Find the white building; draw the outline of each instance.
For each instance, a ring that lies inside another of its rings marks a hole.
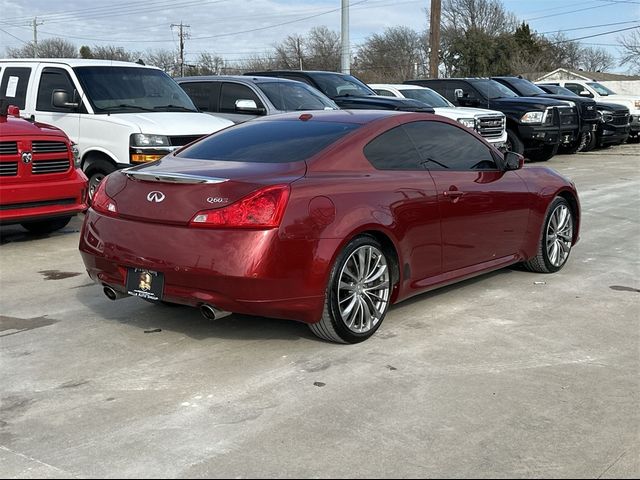
[[[563,68],[559,68],[553,71],[535,79],[534,82],[550,82],[556,80],[572,80],[595,81],[609,88],[618,94],[627,95],[640,95],[640,76],[636,75],[632,76],[628,75],[599,72],[581,71],[575,72]]]

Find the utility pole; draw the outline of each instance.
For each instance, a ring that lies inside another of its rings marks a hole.
[[[180,24],[171,24],[171,28],[175,27],[179,27],[179,32],[180,42],[179,46],[180,72],[180,77],[184,76],[184,42],[185,38],[188,38],[188,33],[184,32],[184,28],[190,28],[190,25],[183,25],[182,20]]]
[[[440,45],[441,10],[441,0],[431,0],[430,25],[430,48],[429,71],[430,78],[438,78],[439,55]]]
[[[38,53],[37,36],[37,28],[38,26],[43,24],[45,22],[39,22],[37,21],[37,17],[34,17],[32,24],[33,28],[33,50],[34,58],[38,58],[39,57]]]
[[[349,31],[349,0],[342,0],[341,44],[341,72],[345,74],[350,74],[350,54]]]

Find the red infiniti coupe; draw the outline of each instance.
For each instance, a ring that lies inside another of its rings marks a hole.
[[[501,154],[472,131],[443,117],[422,113],[382,111],[329,111],[267,117],[219,131],[154,163],[115,172],[102,182],[86,215],[79,246],[89,274],[112,300],[131,294],[147,300],[196,306],[210,319],[232,312],[296,320],[308,323],[315,334],[331,342],[356,343],[369,338],[379,328],[390,305],[431,289],[520,262],[535,272],[551,273],[562,269],[579,235],[580,205],[574,184],[549,168],[532,166],[522,170],[523,158],[513,153]]]

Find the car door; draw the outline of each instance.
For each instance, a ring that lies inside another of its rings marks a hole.
[[[411,283],[411,289],[418,289],[421,280],[439,275],[442,269],[442,253],[440,227],[440,216],[436,189],[433,180],[422,165],[421,157],[402,126],[397,126],[379,135],[364,147],[363,152],[367,159],[378,172],[373,180],[380,183],[378,189],[386,189],[388,184],[396,186],[393,192],[394,199],[389,207],[394,222],[404,264],[404,280]],[[387,215],[382,204],[378,214],[383,218]]]
[[[424,165],[433,179],[437,190],[441,221],[443,265],[443,272],[450,272],[475,266],[479,269],[487,268],[487,262],[492,262],[496,265],[512,260],[521,251],[528,222],[529,210],[532,199],[524,183],[516,171],[502,171],[492,149],[470,132],[459,126],[437,121],[407,123],[404,128],[417,147]]]
[[[221,86],[220,93],[219,107],[218,111],[219,115],[236,123],[242,123],[246,121],[251,120],[259,116],[257,113],[242,112],[238,107],[238,102],[242,100],[250,100],[254,102],[257,108],[262,108],[264,112],[265,106],[256,93],[252,89],[245,85],[231,82],[223,82]]]

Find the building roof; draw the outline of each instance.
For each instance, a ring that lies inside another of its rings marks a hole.
[[[574,79],[578,79],[588,81],[627,81],[640,80],[640,75],[630,75],[618,74],[603,72],[595,72],[579,70],[577,71],[573,71],[563,68],[559,68],[551,72],[545,74],[536,78],[536,81],[541,81],[555,75],[561,74],[566,77],[567,80]]]

